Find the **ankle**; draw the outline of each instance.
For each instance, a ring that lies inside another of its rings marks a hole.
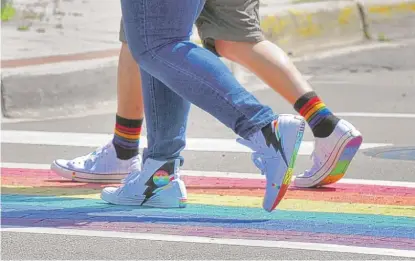
[[[312,131],[315,137],[321,138],[328,137],[332,133],[336,126],[339,120],[327,107],[324,102],[320,99],[314,91],[302,95],[294,105],[295,110],[302,116],[304,117]]]
[[[138,155],[139,141],[143,119],[127,119],[116,115],[116,123],[114,133],[113,141],[112,141],[116,151],[117,157],[122,160],[127,160]]]

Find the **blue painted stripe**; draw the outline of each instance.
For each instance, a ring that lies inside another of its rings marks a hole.
[[[42,218],[65,219],[97,221],[128,222],[157,223],[162,224],[215,227],[247,228],[280,231],[284,230],[310,232],[330,233],[348,235],[359,235],[387,237],[415,238],[415,218],[374,215],[363,215],[291,211],[278,211],[269,213],[257,208],[244,208],[189,204],[186,209],[161,209],[118,206],[103,203],[99,200],[77,199],[50,197],[10,197],[2,195],[3,209],[7,210],[14,209],[14,211],[6,211],[2,213],[3,218],[24,216],[28,218]],[[43,209],[46,205],[51,209]]]

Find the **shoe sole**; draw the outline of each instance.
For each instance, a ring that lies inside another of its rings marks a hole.
[[[300,120],[301,122],[297,128],[297,133],[295,141],[292,148],[292,152],[289,161],[289,165],[283,177],[282,182],[280,185],[280,189],[272,206],[271,209],[269,209],[263,208],[267,211],[270,212],[274,210],[278,205],[284,197],[292,180],[293,171],[298,154],[299,149],[303,138],[305,126],[305,122],[304,119],[300,118],[297,116],[293,119]]]
[[[104,174],[90,173],[74,171],[64,167],[58,164],[55,160],[51,165],[51,170],[61,177],[72,180],[73,181],[87,183],[120,183],[122,179],[126,178],[129,173],[108,174]]]
[[[351,130],[344,135],[336,145],[329,158],[329,159],[316,174],[311,177],[305,178],[297,177],[295,182],[295,186],[299,187],[303,187],[310,188],[323,186],[335,183],[344,177],[348,168],[350,164],[360,147],[363,141],[362,135],[356,130]]]
[[[105,193],[101,193],[101,199],[108,203],[116,205],[137,206],[156,208],[185,208],[187,205],[187,194],[185,186],[183,180],[176,180],[169,183],[169,184],[154,191],[155,195],[153,196],[144,203],[143,202],[145,197],[142,195],[136,195],[132,198],[113,197],[114,193],[109,195]]]

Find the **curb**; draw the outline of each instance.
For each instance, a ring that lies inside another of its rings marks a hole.
[[[57,117],[80,113],[98,108],[114,101],[116,97],[116,86],[117,72],[116,61],[111,63],[106,62],[101,66],[96,66],[84,69],[80,68],[71,71],[67,70],[61,73],[48,72],[48,66],[38,74],[34,73],[10,75],[6,77],[2,76],[1,85],[1,104],[3,116],[7,118],[34,118]],[[73,65],[65,65],[72,67]]]
[[[299,54],[310,51],[316,51],[336,46],[352,44],[364,40],[363,29],[360,9],[354,1],[329,1],[294,5],[281,8],[276,12],[270,8],[263,8],[261,11],[262,15],[261,26],[267,38],[278,45],[288,53],[292,53]]]
[[[410,30],[404,34],[397,34],[396,27],[408,26],[411,22],[415,23],[415,0],[366,0],[352,1],[342,0],[290,5],[278,5],[278,9],[270,4],[261,7],[261,26],[267,38],[278,45],[288,53],[298,55],[303,53],[362,42],[369,39],[373,40],[384,41],[415,35],[415,30]],[[16,74],[2,73],[1,88],[1,104],[3,116],[13,118],[30,118],[63,116],[84,111],[115,100],[116,96],[116,85],[117,57],[111,56],[111,61],[94,60],[90,62],[93,66],[84,66],[88,61],[82,63],[59,63],[49,64],[49,68],[66,67],[63,71],[53,73],[48,69],[39,69],[43,72],[27,74],[27,68],[17,69],[23,71]],[[224,60],[240,81],[246,70],[237,64]],[[196,32],[192,38],[194,42],[201,43]],[[35,65],[29,70],[36,71]],[[73,69],[67,71],[68,66]]]
[[[397,39],[411,37],[415,37],[415,29],[404,32],[395,29],[405,27],[409,28],[411,24],[413,24],[415,20],[415,0],[406,0],[402,1],[398,0],[365,0],[358,3],[365,12],[364,17],[368,26],[366,33],[371,39],[381,41],[388,41],[392,39]]]

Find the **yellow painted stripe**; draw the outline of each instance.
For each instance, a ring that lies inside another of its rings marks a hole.
[[[277,209],[295,211],[320,212],[339,213],[372,214],[395,216],[402,216],[415,217],[415,207],[390,205],[384,205],[348,203],[317,201],[290,199],[282,200]],[[188,194],[188,202],[195,204],[217,205],[226,206],[253,207],[261,207],[263,199],[259,197],[239,196],[225,196],[215,195],[193,194]]]
[[[303,199],[286,199],[279,204],[278,209],[283,210],[298,211],[317,212],[340,213],[363,214],[369,214],[395,216],[400,216],[415,217],[415,207],[407,206],[387,205],[365,204],[337,202],[319,201],[314,201]],[[1,188],[3,194],[20,194],[58,196],[56,197],[91,199],[100,199],[100,190],[84,189],[80,189],[48,188],[16,187],[10,186],[5,186]],[[211,205],[224,206],[261,208],[262,204],[262,197],[239,196],[225,196],[206,194],[196,194],[190,193],[188,196],[188,203],[192,204]]]
[[[326,106],[325,105],[323,102],[319,102],[321,103],[316,104],[305,116],[304,118],[308,120],[312,115],[320,109]]]

